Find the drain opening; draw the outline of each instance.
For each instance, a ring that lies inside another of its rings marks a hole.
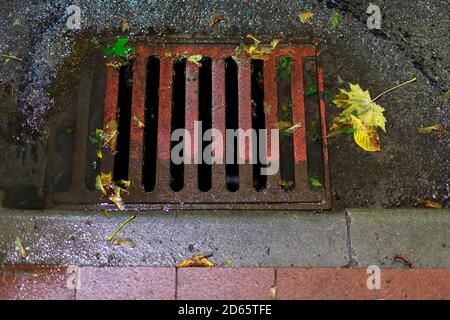
[[[226,129],[231,129],[236,130],[239,125],[238,117],[239,113],[238,104],[238,70],[236,62],[230,57],[225,60],[225,103],[226,107],[225,110],[225,121]],[[233,164],[226,164],[226,185],[228,190],[235,193],[239,188],[239,165],[237,164],[238,160],[237,154],[238,138],[234,137],[233,145],[234,149],[233,153],[234,155]],[[230,145],[230,141],[226,141],[226,145]]]
[[[199,119],[202,123],[202,130],[201,135],[202,137],[205,131],[212,128],[212,62],[210,58],[204,57],[201,62],[201,66],[199,69],[199,87],[198,91],[199,111]],[[212,166],[203,161],[202,164],[198,165],[198,189],[205,192],[210,190],[212,185]],[[203,153],[205,149],[211,142],[202,140],[201,152]]]
[[[280,184],[283,190],[288,191],[292,191],[295,187],[295,177],[293,135],[292,126],[294,125],[292,121],[292,103],[291,80],[291,74],[294,67],[291,56],[283,55],[277,59],[276,63],[277,77],[278,112],[278,126],[280,130],[280,158],[280,175],[281,179]]]
[[[311,189],[323,189],[324,182],[323,161],[322,129],[320,115],[320,110],[317,106],[320,98],[318,85],[316,60],[310,56],[303,59],[303,74],[304,78],[305,92],[310,92],[309,94],[305,94],[305,114],[306,124],[307,146],[307,164],[308,178],[310,181],[309,185]],[[313,181],[319,182],[323,186],[313,186]]]
[[[144,144],[143,155],[143,184],[146,192],[150,192],[154,190],[156,181],[156,174],[157,144],[158,122],[159,98],[160,66],[160,60],[156,57],[149,57],[147,64],[146,93],[145,102],[144,139],[143,146]]]
[[[129,65],[121,67],[119,73],[118,105],[117,108],[117,119],[118,127],[117,144],[116,148],[117,152],[114,157],[113,179],[116,181],[123,179],[128,181],[128,170],[129,156],[130,138],[131,116],[132,91],[133,81],[132,64],[130,63]]]
[[[264,60],[251,60],[251,85],[252,119],[252,127],[258,133],[260,129],[265,129],[264,99]],[[267,180],[267,176],[261,174],[261,169],[263,166],[259,156],[261,151],[260,148],[260,137],[257,133],[255,142],[257,149],[257,163],[253,165],[253,186],[258,192],[266,187]]]
[[[185,80],[186,60],[185,59],[174,62],[173,67],[172,99],[171,124],[171,132],[176,130],[185,128],[185,101],[186,87]],[[176,192],[181,191],[184,185],[184,164],[175,164],[171,156],[170,169],[171,178],[170,185],[171,189]],[[179,142],[177,141],[171,141],[171,151]],[[184,157],[184,151],[183,149],[179,152],[180,157]]]

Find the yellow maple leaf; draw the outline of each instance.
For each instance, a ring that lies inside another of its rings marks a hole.
[[[341,122],[348,122],[352,114],[361,120],[364,126],[379,127],[385,132],[385,124],[387,121],[383,114],[384,109],[373,101],[368,90],[364,91],[358,84],[350,84],[350,92],[340,88],[340,93],[334,98],[333,103],[340,108],[346,109],[341,114]]]
[[[352,115],[351,114],[351,119],[354,127],[356,131],[354,133],[354,139],[357,144],[362,148],[367,151],[372,152],[376,152],[381,151],[380,139],[376,131],[372,127],[364,125],[362,121],[358,118]]]

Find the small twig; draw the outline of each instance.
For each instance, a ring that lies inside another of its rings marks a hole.
[[[131,216],[118,227],[108,238],[108,241],[112,241],[116,234],[127,224],[132,220],[136,218],[136,216],[134,215],[132,216]]]
[[[381,97],[386,94],[403,86],[413,82],[417,80],[417,79],[415,76],[414,78],[401,84],[394,87],[382,93],[372,100],[374,102]]]
[[[0,53],[0,56],[8,59],[13,59],[18,61],[22,61],[22,59],[15,56],[10,55],[2,53]]]

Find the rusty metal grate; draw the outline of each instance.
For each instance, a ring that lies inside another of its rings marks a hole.
[[[308,209],[330,209],[331,202],[327,144],[326,133],[323,70],[318,62],[316,48],[309,44],[293,43],[277,46],[268,60],[251,60],[243,57],[232,71],[226,70],[236,50],[237,42],[219,43],[209,40],[186,43],[175,40],[169,42],[154,42],[137,46],[132,68],[118,70],[105,67],[100,57],[85,67],[79,86],[68,109],[50,133],[48,170],[45,196],[47,207],[78,208],[95,208],[113,206],[102,202],[94,186],[94,177],[99,172],[112,172],[116,175],[132,180],[130,194],[124,196],[127,209],[273,209],[287,210]],[[170,139],[176,116],[179,124],[192,132],[194,120],[205,118],[211,127],[225,131],[232,113],[227,105],[234,99],[230,94],[235,96],[234,124],[245,130],[257,126],[268,129],[277,127],[283,110],[290,104],[290,124],[301,124],[280,148],[281,171],[262,180],[255,177],[253,164],[244,164],[228,169],[226,165],[213,164],[209,167],[189,164],[174,169],[170,159],[171,145]],[[125,146],[115,155],[104,152],[98,168],[91,168],[96,155],[89,144],[89,133],[108,124],[113,119],[118,120],[119,126]],[[189,62],[184,62],[177,74],[173,57],[179,54],[199,54],[204,57],[202,69]],[[279,70],[280,59],[290,56],[290,73],[282,81]],[[314,172],[323,185],[315,188],[308,182]],[[318,88],[318,93],[310,96],[304,95],[308,84]],[[283,175],[291,176],[292,183],[288,191],[283,185]],[[174,173],[182,176],[180,188],[174,188]],[[180,110],[173,107],[176,103],[184,105],[184,115],[179,117]],[[132,118],[136,117],[146,123],[141,129]],[[255,67],[263,74],[255,81]],[[256,103],[264,106],[255,111]],[[204,110],[209,110],[208,116],[203,116]],[[153,152],[153,160],[146,155]],[[206,177],[207,183],[198,183]],[[233,190],[233,177],[237,177]],[[259,88],[254,82],[259,81]]]

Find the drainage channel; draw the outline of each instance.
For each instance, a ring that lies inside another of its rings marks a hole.
[[[112,173],[114,180],[126,179],[132,182],[130,193],[124,196],[127,209],[244,209],[311,210],[329,209],[331,205],[330,183],[326,134],[323,74],[314,45],[293,42],[276,47],[268,60],[250,60],[243,51],[236,59],[236,43],[192,42],[184,43],[175,39],[163,44],[153,43],[137,45],[133,63],[116,69],[107,66],[98,58],[86,66],[67,112],[50,130],[49,155],[45,194],[46,208],[80,209],[85,208],[106,208],[114,205],[103,203],[95,186],[95,177],[101,172]],[[89,135],[98,128],[106,129],[117,125],[117,153],[103,152],[103,157],[97,161],[95,149],[89,142]],[[227,129],[261,132],[265,128],[265,134],[248,134],[242,139],[226,134]],[[272,130],[282,126],[289,127],[288,131],[280,130],[279,148],[272,149]],[[212,145],[214,158],[224,160],[217,163],[194,161],[204,154],[211,154]],[[279,159],[279,169],[272,175],[266,175],[261,172]],[[177,162],[170,154],[177,154],[185,159],[189,154],[192,161]],[[318,89],[318,95],[305,95],[305,89],[312,86]],[[188,134],[177,140],[171,139],[181,128]],[[201,61],[194,63],[185,58],[192,55],[202,55]],[[238,151],[245,156],[245,163],[238,163]],[[313,186],[309,183],[312,176],[322,186]],[[75,129],[68,133],[66,129],[67,125]],[[255,160],[250,150],[257,150]],[[215,130],[223,134],[212,136]]]

